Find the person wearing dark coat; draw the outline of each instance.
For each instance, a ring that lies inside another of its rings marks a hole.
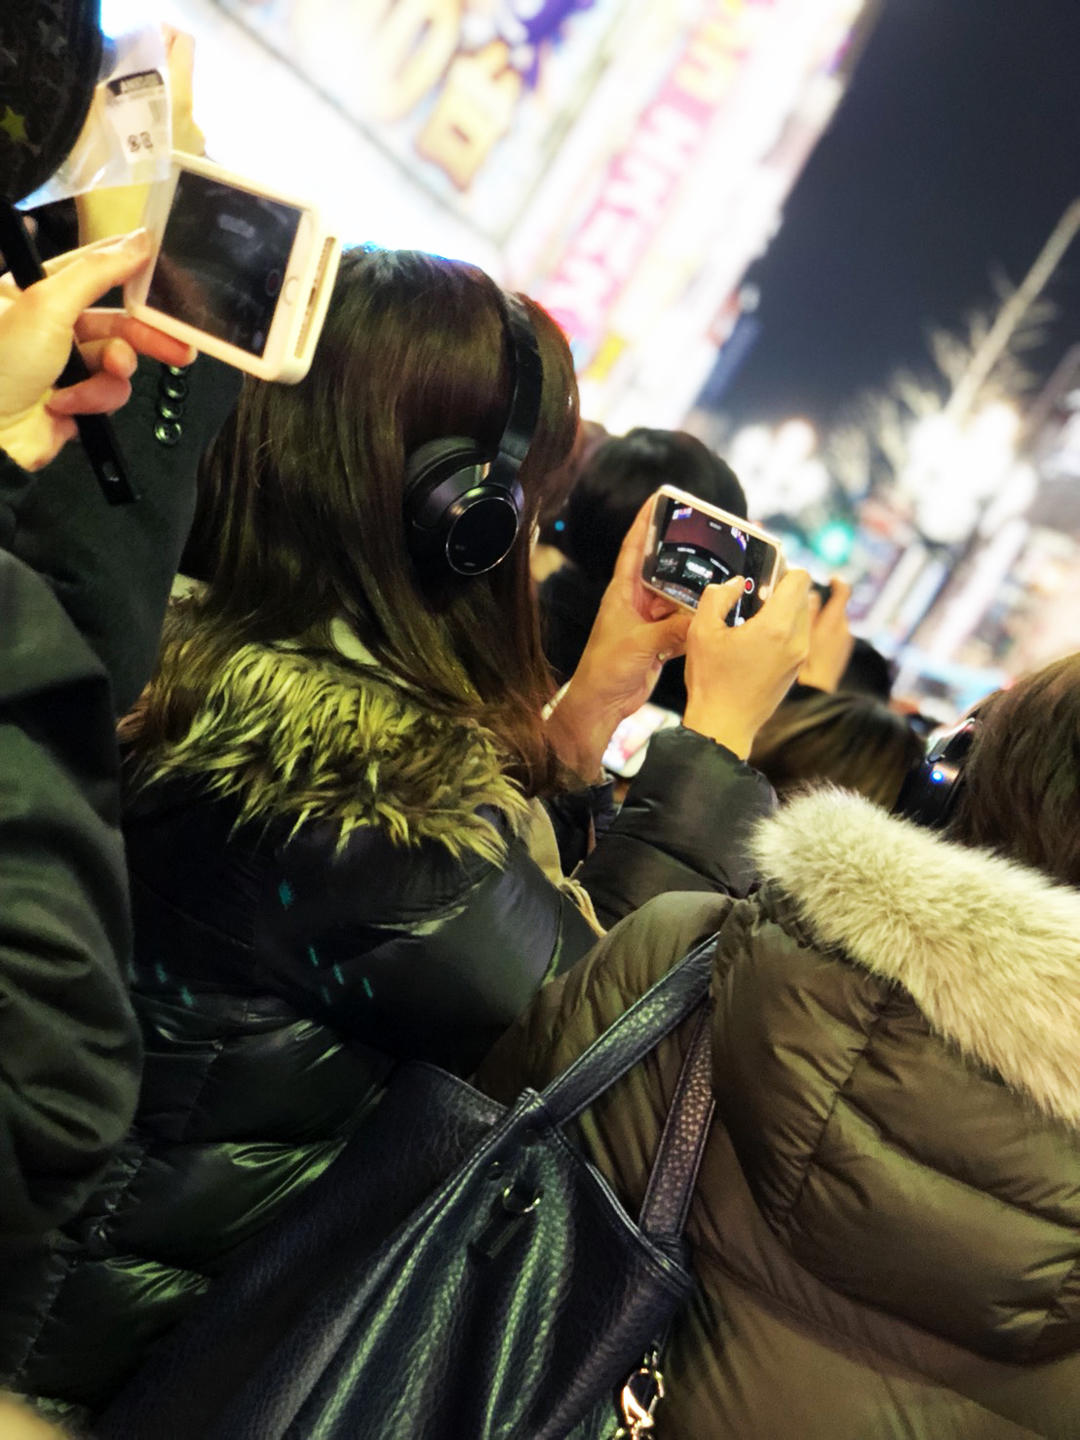
[[[542,712],[554,688],[542,655],[528,569],[530,532],[551,470],[574,434],[576,393],[568,347],[551,320],[530,305],[544,370],[540,425],[521,473],[524,513],[519,539],[502,566],[466,581],[418,566],[405,548],[403,455],[441,433],[499,436],[510,396],[500,292],[480,271],[424,255],[347,253],[311,374],[295,388],[250,381],[206,464],[185,564],[197,577],[169,612],[156,674],[122,727],[128,785],[125,821],[135,927],[133,994],[147,1054],[138,1114],[124,1146],[78,1221],[49,1237],[0,1295],[0,1377],[56,1412],[86,1418],[102,1408],[153,1341],[184,1316],[239,1247],[331,1164],[401,1058],[424,1058],[467,1075],[544,982],[582,957],[606,925],[667,888],[740,889],[750,879],[742,860],[746,827],[774,804],[769,785],[745,765],[746,736],[772,711],[807,653],[808,577],[793,571],[753,622],[736,631],[722,624],[736,591],[720,586],[695,621],[643,596],[639,575],[647,512],[636,523],[579,670],[546,720]],[[615,725],[648,694],[663,653],[685,645],[696,669],[686,721],[656,748],[623,809],[571,877],[564,874],[545,798],[562,800],[598,777],[599,758]]]
[[[656,1433],[675,1440],[857,1440],[892,1435],[925,1440],[1076,1440],[1080,1425],[1080,656],[1071,656],[983,704],[957,812],[944,837],[887,814],[866,799],[831,788],[796,798],[756,828],[751,847],[761,887],[746,899],[667,894],[628,917],[578,966],[543,991],[479,1069],[478,1084],[501,1101],[548,1082],[691,946],[716,935],[711,1001],[713,1089],[717,1107],[686,1231],[698,1286],[669,1343]],[[688,1021],[581,1119],[586,1152],[635,1214],[694,1023]]]
[[[134,1111],[142,1052],[121,969],[130,951],[130,921],[119,817],[119,776],[112,697],[106,673],[41,577],[0,548],[0,943],[0,1276],[11,1253],[37,1242],[42,1234],[74,1213],[97,1181],[112,1149],[121,1142]]]
[[[130,1123],[136,1101],[141,1057],[138,1031],[125,985],[132,936],[120,824],[119,769],[115,732],[117,696],[127,701],[151,673],[170,574],[180,544],[193,490],[194,460],[161,506],[152,499],[122,515],[104,503],[80,445],[71,443],[74,415],[124,405],[138,350],[166,361],[190,361],[190,348],[115,314],[79,311],[147,260],[146,237],[133,237],[93,254],[67,257],[63,271],[17,296],[13,289],[0,299],[0,1272],[2,1293],[13,1266],[52,1227],[68,1220],[89,1195]],[[94,374],[79,384],[51,391],[71,346],[74,325]],[[134,385],[168,368],[151,363]],[[84,603],[95,587],[97,603]]]

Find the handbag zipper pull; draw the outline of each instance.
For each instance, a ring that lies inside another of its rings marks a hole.
[[[537,1208],[542,1197],[538,1192],[530,1198],[518,1191],[512,1186],[508,1186],[503,1191],[492,1218],[477,1237],[470,1242],[470,1250],[481,1260],[491,1260],[499,1254],[526,1216]]]
[[[637,1440],[655,1425],[655,1408],[665,1393],[662,1373],[659,1368],[659,1354],[654,1348],[644,1358],[642,1365],[629,1376],[621,1391],[619,1402],[622,1421],[609,1440]]]

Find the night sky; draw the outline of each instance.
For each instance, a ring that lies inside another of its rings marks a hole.
[[[832,127],[821,142],[787,203],[783,228],[752,276],[762,288],[760,339],[723,398],[723,407],[737,422],[802,413],[821,423],[840,415],[861,390],[882,385],[899,363],[930,371],[924,333],[932,323],[958,328],[971,308],[994,300],[990,274],[996,262],[1018,284],[1067,204],[1080,193],[1080,0],[887,0]],[[1080,335],[1080,239],[1076,240],[1047,291],[1062,309],[1051,344],[1037,357],[1046,371]]]

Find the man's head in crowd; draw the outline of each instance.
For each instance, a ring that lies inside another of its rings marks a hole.
[[[583,468],[565,506],[561,544],[565,553],[589,578],[605,584],[613,572],[621,543],[645,500],[663,484],[671,484],[708,503],[746,519],[746,499],[738,479],[728,465],[691,434],[661,429],[635,428],[625,436],[607,440],[597,447]]]

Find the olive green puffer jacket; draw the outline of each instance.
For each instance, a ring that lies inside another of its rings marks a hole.
[[[540,994],[480,1070],[483,1087],[505,1099],[556,1074],[691,945],[719,930],[713,987],[713,1069],[717,1111],[687,1229],[700,1288],[669,1349],[657,1440],[1020,1440],[1080,1437],[1080,896],[1016,865],[948,843],[838,791],[798,799],[759,828],[754,845],[765,886],[750,900],[668,894],[623,921],[586,959]],[[685,1025],[603,1099],[581,1123],[586,1147],[632,1209],[638,1206],[690,1030]]]

